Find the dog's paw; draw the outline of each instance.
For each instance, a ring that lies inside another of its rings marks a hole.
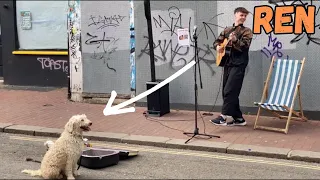
[[[61,174],[60,173],[57,179],[63,179],[65,177]]]
[[[68,176],[67,179],[70,180],[75,180],[75,177],[73,176]]]
[[[75,176],[80,176],[80,172],[78,171],[76,171],[72,174]]]

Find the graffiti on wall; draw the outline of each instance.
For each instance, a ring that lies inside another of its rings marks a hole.
[[[151,12],[152,18],[152,24],[154,45],[155,65],[158,66],[163,64],[170,63],[171,67],[180,66],[185,64],[192,59],[193,55],[192,53],[189,53],[190,49],[189,47],[182,47],[178,45],[177,38],[176,29],[187,27],[193,27],[194,12],[190,9],[180,9],[176,7],[171,7],[166,11],[154,10]],[[143,54],[149,54],[148,36],[144,36],[147,43],[144,49],[140,52],[139,58]]]
[[[183,66],[194,59],[194,53],[195,49],[194,42],[193,38],[191,36],[191,43],[190,47],[179,46],[177,39],[177,29],[184,28],[189,28],[189,34],[192,35],[194,24],[194,13],[192,9],[179,9],[178,7],[172,6],[166,11],[162,11],[156,10],[152,11],[152,18],[153,22],[152,27],[153,29],[155,64],[157,66],[164,64],[169,63],[171,68],[174,69],[177,67]],[[211,21],[218,17],[215,16],[206,22],[203,22],[201,28],[200,26],[197,34],[200,40],[201,36],[205,38],[206,42],[198,43],[198,48],[199,60],[204,62],[206,66],[210,69],[212,75],[216,74],[212,65],[215,63],[215,52],[212,48],[212,42],[216,39],[217,35],[214,33],[219,26]],[[144,55],[150,55],[148,36],[144,36],[146,44],[138,56],[139,59]]]
[[[117,14],[118,15],[105,16],[97,15],[99,16],[90,15],[89,19],[91,20],[91,23],[87,25],[90,26],[95,26],[95,28],[100,29],[102,29],[110,26],[114,27],[118,27],[125,17],[126,16],[124,16]]]
[[[99,7],[107,5],[109,10],[107,11],[103,8],[97,8],[93,12],[91,2],[87,1],[83,1],[82,3],[84,7],[83,8],[84,15],[82,19],[82,35],[83,41],[82,45],[83,53],[90,54],[90,60],[99,62],[105,67],[112,72],[116,73],[118,71],[115,67],[117,57],[120,50],[128,50],[129,48],[128,44],[130,38],[127,32],[128,31],[129,17],[129,2],[122,2],[110,3],[110,1],[103,2],[103,1],[95,3],[95,6]]]
[[[271,60],[273,56],[280,58],[284,56],[283,52],[282,51],[283,43],[275,37],[273,38],[272,34],[271,32],[268,36],[268,44],[261,49],[261,51],[265,56]],[[289,59],[289,57],[290,56],[286,55],[286,59]]]
[[[313,34],[307,34],[304,29],[302,34],[295,35],[295,37],[289,41],[291,42],[289,43],[295,43],[299,42],[303,39],[307,38],[306,45],[308,45],[311,43],[313,43],[317,45],[320,45],[320,19],[319,15],[320,17],[319,11],[320,13],[320,5],[319,1],[309,0],[305,1],[297,0],[293,0],[289,1],[283,1],[279,2],[275,1],[271,3],[277,6],[285,6],[292,5],[296,7],[297,6],[304,6],[306,10],[308,5],[313,5],[316,7],[315,14],[315,33]],[[293,21],[292,23],[289,25],[293,25]]]
[[[37,60],[39,63],[40,61],[41,67],[43,70],[46,69],[52,70],[59,71],[59,70],[67,74],[68,74],[68,68],[69,68],[67,63],[69,62],[66,60],[56,60],[52,59],[49,57],[38,57]]]
[[[70,70],[70,76],[72,77],[70,81],[70,87],[72,92],[81,92],[82,90],[82,61],[80,43],[81,45],[81,37],[80,14],[81,16],[80,7],[80,1],[78,0],[69,0],[68,3],[69,6],[68,11],[68,26],[69,48]]]
[[[109,66],[108,61],[112,60],[111,59],[111,55],[117,50],[117,41],[120,39],[116,39],[112,37],[107,37],[105,32],[103,32],[102,35],[91,35],[90,33],[86,33],[87,38],[85,42],[86,45],[93,46],[95,47],[95,49],[90,57],[92,58],[90,59],[102,61],[107,67],[109,69],[115,72],[117,70]]]
[[[96,15],[90,15],[89,19],[90,23],[89,22],[88,27],[92,27],[92,31],[86,33],[86,39],[85,44],[94,48],[93,51],[93,55],[91,55],[91,59],[96,60],[102,61],[107,67],[109,69],[115,72],[116,72],[116,69],[110,66],[108,62],[109,61],[111,60],[112,55],[118,48],[118,42],[120,38],[116,38],[112,36],[110,36],[110,34],[107,29],[111,27],[119,27],[123,21],[126,16],[119,15],[119,14],[109,16],[103,15],[94,16]]]
[[[91,32],[87,32],[85,38],[86,36],[85,44],[89,46],[92,46],[93,50],[93,54],[91,55],[91,59],[96,60],[102,61],[107,67],[109,69],[115,72],[116,72],[116,69],[110,66],[108,62],[109,61],[111,60],[112,55],[118,48],[118,44],[119,38],[111,37],[107,30],[110,27],[116,27],[120,26],[121,23],[125,17],[126,16],[116,15],[108,16],[100,15],[96,16],[92,15],[89,16],[90,23],[86,26],[91,27],[92,31]]]

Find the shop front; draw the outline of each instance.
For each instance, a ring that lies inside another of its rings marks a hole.
[[[67,16],[68,5],[68,1],[19,1],[12,0],[8,1],[0,1],[1,36],[0,51],[1,56],[0,61],[0,76],[3,76],[4,84],[9,85],[34,86],[43,86],[66,87],[68,86],[69,63],[68,52]]]

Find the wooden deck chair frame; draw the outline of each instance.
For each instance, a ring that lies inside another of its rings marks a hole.
[[[256,118],[254,126],[254,129],[259,129],[275,131],[279,132],[283,132],[287,135],[288,131],[291,118],[293,120],[305,121],[309,120],[304,116],[301,99],[300,84],[300,79],[304,68],[305,58],[305,56],[302,61],[299,63],[302,63],[301,66],[294,93],[292,100],[291,107],[284,106],[280,106],[282,107],[288,111],[288,116],[283,116],[279,114],[276,110],[272,110],[265,108],[264,109],[261,105],[257,104],[258,108],[258,112]],[[261,111],[261,109],[263,109],[270,112],[276,116],[281,119],[287,119],[287,122],[285,128],[277,128],[265,126],[257,125]],[[267,77],[266,81],[264,83],[264,87],[262,97],[260,102],[263,103],[267,98],[269,83],[272,73],[274,65],[275,61],[276,63],[275,56],[273,56],[272,60]],[[297,95],[299,96],[299,102],[300,112],[298,112],[293,109],[295,104],[295,100]],[[296,115],[298,117],[292,117],[292,115]]]

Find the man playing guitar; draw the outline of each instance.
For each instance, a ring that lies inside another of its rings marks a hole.
[[[226,39],[224,38],[229,38],[229,42],[226,48],[230,47],[230,53],[225,55],[222,59],[224,68],[223,71],[223,87],[222,91],[223,103],[221,115],[214,119],[210,120],[213,124],[218,125],[246,125],[246,122],[243,117],[240,108],[239,101],[239,97],[241,90],[246,68],[249,60],[249,50],[251,43],[252,37],[253,35],[251,29],[243,25],[249,12],[243,7],[239,7],[234,10],[235,20],[233,26],[225,28],[213,44],[213,48],[218,52],[224,51],[225,49],[219,46]],[[227,122],[227,116],[232,116],[233,118],[232,122]]]

